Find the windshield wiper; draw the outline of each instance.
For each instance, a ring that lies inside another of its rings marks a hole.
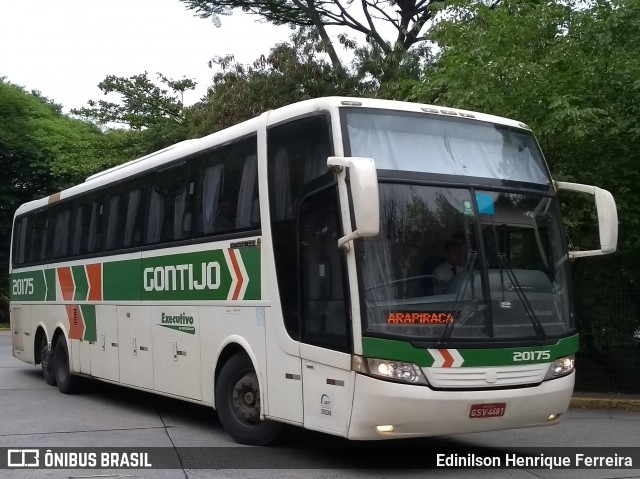
[[[542,325],[536,315],[513,270],[510,266],[506,257],[506,254],[498,250],[498,263],[501,269],[504,268],[508,277],[512,283],[515,291],[530,319],[538,337],[543,343],[546,339],[546,334]]]
[[[456,292],[456,296],[451,311],[453,321],[446,324],[443,332],[437,343],[441,346],[450,339],[455,324],[459,319],[461,312],[456,311],[461,299],[466,291],[467,285],[474,282],[471,274],[470,274],[473,269],[478,253],[475,251],[469,251],[463,270],[460,274],[462,278]],[[472,300],[475,295],[472,293]],[[474,288],[472,283],[470,288]]]
[[[543,342],[546,340],[546,334],[542,325],[536,315],[514,272],[509,263],[505,252],[501,251],[501,245],[495,224],[492,217],[491,222],[491,230],[493,231],[498,261],[500,276],[500,280],[502,296],[501,298],[503,302],[505,301],[504,294],[503,268],[506,273],[513,286],[515,291],[525,310],[534,328],[539,339]]]

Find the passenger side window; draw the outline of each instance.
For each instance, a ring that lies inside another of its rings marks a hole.
[[[52,254],[53,258],[60,258],[66,256],[68,252],[69,236],[70,210],[67,208],[60,210],[54,214],[55,220],[55,226],[53,239]]]
[[[47,234],[48,218],[46,212],[35,213],[33,219],[33,239],[31,245],[31,250],[29,256],[31,262],[42,261],[46,260]]]
[[[256,136],[211,152],[204,156],[199,163],[199,175],[196,230],[196,236],[204,236],[231,233],[244,230],[256,229],[260,227],[257,172],[257,155]]]
[[[194,182],[190,179],[187,164],[182,164],[157,172],[150,191],[145,243],[149,244],[169,242],[190,238],[192,234],[192,221]]]
[[[109,199],[109,206],[106,237],[105,242],[105,249],[108,250],[138,246],[141,242],[141,235],[142,229],[140,225],[140,220],[141,200],[143,196],[144,189],[144,185],[134,183],[130,183],[119,188]]]
[[[87,253],[94,253],[100,251],[103,243],[104,222],[104,205],[102,199],[97,198],[90,202],[90,218],[88,224],[88,229],[87,234],[82,236],[86,239],[87,245]]]
[[[30,243],[32,234],[31,217],[25,216],[16,222],[15,230],[14,234],[13,259],[14,264],[22,264],[29,261]]]

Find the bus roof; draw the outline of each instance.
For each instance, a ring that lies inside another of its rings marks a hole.
[[[64,199],[146,171],[154,169],[183,157],[189,156],[231,141],[239,137],[256,132],[266,116],[267,125],[278,123],[316,111],[333,111],[342,107],[385,109],[435,114],[446,116],[457,116],[519,128],[529,129],[525,124],[510,119],[471,111],[425,104],[398,101],[351,97],[324,97],[302,101],[264,113],[257,117],[197,139],[186,140],[144,156],[89,176],[84,183],[78,184],[59,193],[23,204],[16,211],[16,215],[43,207],[52,202]]]

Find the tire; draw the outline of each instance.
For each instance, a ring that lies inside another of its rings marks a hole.
[[[68,347],[64,336],[60,336],[55,346],[54,363],[53,368],[57,385],[59,391],[65,394],[71,394],[77,391],[79,387],[79,378],[73,375],[70,370],[69,363],[69,358]]]
[[[53,351],[49,350],[48,343],[46,336],[43,334],[41,339],[40,348],[40,352],[41,366],[44,378],[47,384],[52,386],[56,386],[56,377],[54,373],[52,365],[55,361],[55,354],[53,354]]]
[[[258,380],[251,360],[244,354],[235,354],[223,366],[215,386],[215,396],[216,408],[219,419],[226,432],[238,443],[257,446],[263,446],[275,442],[283,430],[283,424],[267,420],[260,421],[260,394]]]

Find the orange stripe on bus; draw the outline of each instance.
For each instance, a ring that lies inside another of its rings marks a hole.
[[[235,289],[233,293],[232,300],[236,300],[239,299],[239,295],[243,285],[244,281],[241,271],[239,267],[237,259],[235,255],[235,251],[231,249],[229,251],[229,256],[231,260],[238,281],[236,285]]]
[[[66,305],[66,309],[69,322],[69,339],[82,339],[84,332],[84,324],[81,313],[80,307],[77,305]]]
[[[451,367],[454,362],[454,359],[447,349],[439,349],[440,354],[443,356],[444,360],[442,367]]]
[[[74,285],[72,277],[71,268],[69,267],[64,267],[62,268],[58,268],[57,271],[63,298],[64,301],[72,301],[74,292]]]
[[[89,301],[102,301],[102,263],[97,263],[95,264],[90,264],[86,265],[86,269],[89,286],[89,293],[87,299]]]

